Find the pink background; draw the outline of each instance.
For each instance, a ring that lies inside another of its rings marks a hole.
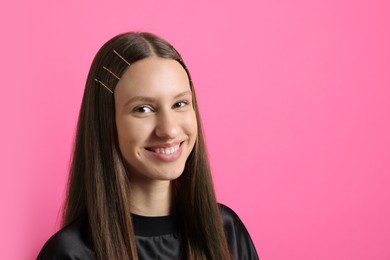
[[[201,1],[38,1],[16,0],[0,6],[1,44],[1,100],[0,105],[1,121],[0,259],[33,259],[47,239],[58,229],[76,120],[88,69],[95,53],[106,40],[119,33],[132,30],[143,30],[155,32],[173,43],[183,55],[193,75],[199,99],[219,201],[231,206],[240,216],[250,232],[261,259],[285,260],[330,259],[390,259],[390,1],[329,0],[317,1],[303,0]]]

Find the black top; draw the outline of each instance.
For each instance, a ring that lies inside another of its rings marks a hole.
[[[132,217],[137,248],[138,255],[140,260],[162,259],[171,260],[180,258],[181,242],[180,234],[175,216],[151,217],[140,216],[132,214]],[[88,230],[86,218],[79,218],[53,235],[46,243],[37,257],[38,260],[55,259],[96,259],[95,253],[91,249],[88,239]],[[226,206],[220,204],[220,208],[224,227],[230,251],[235,260],[254,260],[259,259],[251,239],[245,227],[235,212]]]

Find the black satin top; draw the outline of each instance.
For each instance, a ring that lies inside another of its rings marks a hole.
[[[140,216],[132,214],[132,216],[138,255],[140,260],[147,260],[156,259],[167,260],[180,259],[181,243],[181,239],[179,230],[175,216],[151,217]],[[80,218],[62,229],[52,236],[46,243],[37,257],[38,260],[55,259],[70,259],[74,260],[79,259],[97,259],[88,241],[88,229],[85,218]],[[245,227],[235,212],[226,206],[220,204],[221,213],[230,251],[235,260],[254,260],[259,259],[256,250],[248,233]]]

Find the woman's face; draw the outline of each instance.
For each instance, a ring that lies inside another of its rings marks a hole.
[[[178,178],[183,172],[186,161],[194,146],[197,135],[197,121],[192,102],[192,94],[187,74],[181,65],[175,60],[156,57],[149,57],[131,64],[118,83],[115,92],[115,107],[116,123],[120,150],[127,163],[131,178],[151,180],[172,180]]]

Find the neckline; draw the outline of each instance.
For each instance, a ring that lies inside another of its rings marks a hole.
[[[132,213],[132,223],[133,221],[134,234],[137,236],[150,237],[176,233],[178,232],[178,227],[177,218],[175,215],[161,216],[154,217],[137,215]]]

